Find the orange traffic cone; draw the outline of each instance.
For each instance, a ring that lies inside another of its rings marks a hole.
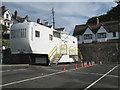
[[[89,62],[89,66],[91,66],[91,62]]]
[[[83,68],[84,67],[82,62],[81,67]]]
[[[77,64],[75,64],[75,69],[77,69]]]
[[[100,61],[100,65],[102,65],[102,61]]]
[[[66,71],[65,66],[64,64],[64,71]]]

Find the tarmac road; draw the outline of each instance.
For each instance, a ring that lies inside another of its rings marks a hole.
[[[93,88],[102,88],[100,89],[107,88],[108,90],[110,89],[117,90],[120,88],[119,85],[119,78],[118,69],[120,66],[116,64],[111,64],[95,65],[82,68],[78,64],[78,69],[75,69],[75,64],[67,64],[66,67],[66,71],[63,71],[63,66],[65,65],[51,66],[36,66],[34,65],[18,67],[20,66],[3,66],[2,71],[1,70],[0,72],[2,72],[2,85],[0,85],[3,89],[4,90],[4,88],[82,88],[79,90],[85,90]]]

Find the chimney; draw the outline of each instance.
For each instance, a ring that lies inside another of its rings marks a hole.
[[[5,11],[6,10],[6,6],[2,6],[2,11]]]
[[[97,24],[99,24],[99,18],[97,18]]]
[[[28,22],[28,15],[26,15],[25,18]]]
[[[41,22],[41,21],[38,17],[37,22],[39,25]]]
[[[15,10],[14,15],[16,19],[17,17],[17,10]]]
[[[45,26],[49,26],[49,23],[47,22],[45,22]]]

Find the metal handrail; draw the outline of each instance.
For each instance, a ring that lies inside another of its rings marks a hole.
[[[53,55],[56,51],[57,53],[57,46],[55,46],[49,54],[48,56],[49,60],[50,60],[50,59]]]
[[[77,53],[76,52],[77,47],[75,46],[70,46],[69,49],[69,54],[70,56],[72,51],[72,54],[77,55],[79,54]],[[74,47],[75,50],[73,50]],[[72,49],[71,50],[71,48],[72,48]]]
[[[79,48],[77,48],[77,51],[81,59],[82,61],[83,59],[83,57],[81,53]]]
[[[66,55],[67,53],[67,44],[63,44],[62,46],[61,44],[61,47],[59,51],[56,55],[55,57],[57,61],[58,64],[58,58],[61,54],[63,50],[64,52],[66,49]],[[63,47],[66,46],[66,48]]]

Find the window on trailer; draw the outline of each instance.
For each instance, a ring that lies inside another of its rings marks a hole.
[[[11,30],[11,38],[15,38],[15,30]]]
[[[61,36],[59,32],[57,32],[53,31],[53,36],[59,38],[61,38]]]
[[[40,32],[39,31],[35,31],[35,37],[40,37]]]
[[[53,40],[53,37],[50,33],[49,36],[49,40]]]

